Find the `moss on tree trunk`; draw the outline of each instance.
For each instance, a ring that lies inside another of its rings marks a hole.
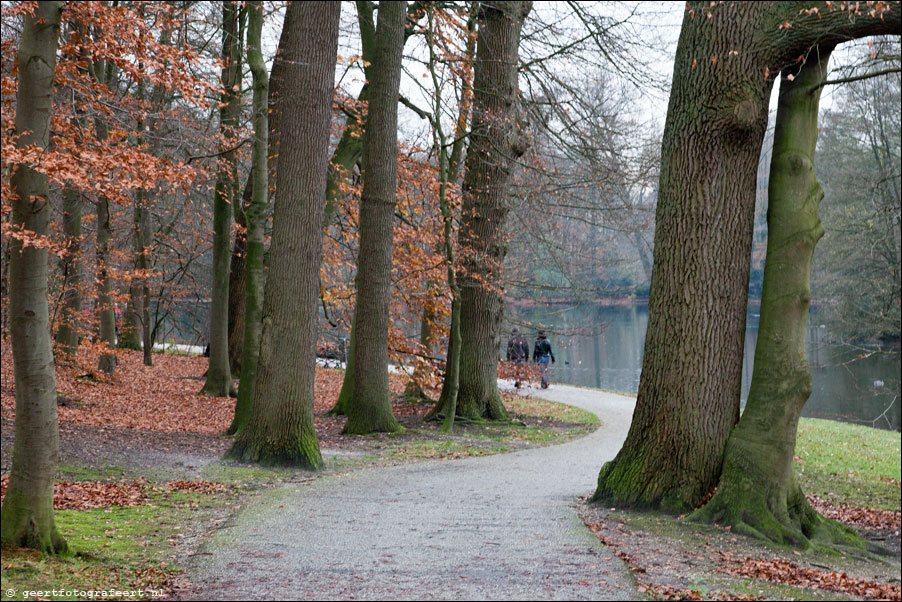
[[[281,99],[280,155],[267,281],[264,293],[262,327],[259,356],[251,414],[246,424],[238,433],[228,456],[242,461],[298,466],[315,470],[322,465],[313,419],[315,356],[318,328],[319,274],[322,262],[322,218],[329,154],[329,138],[340,11],[339,2],[289,3],[280,43],[282,50],[275,60],[284,62],[284,94]]]
[[[263,18],[261,2],[249,2],[247,56],[253,79],[253,116],[254,136],[251,175],[252,185],[252,200],[245,213],[247,230],[246,238],[244,314],[243,318],[244,331],[242,351],[240,385],[234,419],[227,432],[232,435],[242,428],[249,418],[256,380],[262,322],[264,287],[264,228],[267,215],[268,171],[267,163],[268,147],[268,80],[261,48],[261,35]]]
[[[732,431],[726,446],[723,470],[715,497],[692,515],[692,520],[725,524],[740,533],[788,544],[806,546],[814,539],[825,539],[833,543],[863,545],[850,529],[819,516],[809,505],[796,480],[793,463],[799,415],[812,390],[806,351],[806,337],[810,295],[810,268],[815,245],[824,233],[817,211],[823,194],[814,170],[820,93],[832,47],[814,47],[803,66],[784,70],[781,82],[768,187],[768,234],[760,319],[752,380],[747,404],[738,426]]]
[[[363,188],[360,206],[360,250],[358,256],[357,287],[354,330],[355,342],[353,372],[353,392],[345,406],[347,421],[343,432],[357,434],[384,431],[391,432],[400,428],[392,413],[388,375],[388,341],[394,213],[397,182],[397,110],[406,14],[406,4],[380,1],[373,60],[369,70],[369,99],[364,146]]]
[[[674,64],[673,81],[663,139],[648,324],[638,398],[627,440],[615,459],[602,467],[593,499],[613,505],[656,507],[679,513],[693,508],[720,479],[726,441],[738,420],[757,167],[767,121],[767,106],[773,79],[781,68],[794,63],[818,43],[828,44],[866,35],[900,30],[900,4],[893,2],[886,12],[860,11],[853,5],[808,12],[799,8],[817,3],[764,2],[742,3],[688,2]]]
[[[221,73],[222,86],[220,116],[220,133],[223,139],[223,152],[219,160],[213,204],[213,282],[211,294],[209,360],[205,383],[200,392],[214,396],[235,396],[235,390],[232,380],[228,351],[228,327],[230,252],[230,233],[233,204],[239,201],[237,193],[237,155],[233,147],[240,114],[240,99],[236,88],[240,83],[240,8],[236,2],[224,2],[222,6],[223,15],[222,57],[224,62]]]

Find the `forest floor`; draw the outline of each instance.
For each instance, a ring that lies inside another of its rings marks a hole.
[[[316,425],[327,467],[320,473],[262,469],[220,461],[231,440],[219,434],[228,426],[235,401],[198,395],[205,359],[157,353],[154,368],[143,368],[139,353],[123,353],[116,378],[107,383],[92,371],[92,358],[57,370],[61,432],[61,461],[56,503],[57,521],[75,552],[64,559],[44,559],[27,552],[3,548],[3,599],[22,599],[24,591],[68,587],[58,599],[73,599],[81,589],[157,592],[184,598],[277,597],[473,598],[824,599],[899,599],[899,434],[870,430],[849,432],[824,421],[805,421],[800,429],[798,464],[804,489],[816,494],[820,510],[856,527],[895,553],[885,559],[793,550],[751,541],[712,527],[689,525],[674,517],[601,508],[584,504],[600,464],[613,456],[627,432],[633,400],[599,391],[558,386],[504,399],[516,421],[502,426],[459,424],[450,436],[422,418],[432,404],[395,401],[394,412],[406,429],[400,434],[349,437],[339,434],[344,419],[324,415],[337,397],[342,371],[317,370]],[[2,361],[2,485],[5,490],[14,433],[14,392],[9,345],[4,345]],[[401,393],[404,380],[392,376],[392,392]],[[587,542],[588,534],[576,515],[598,536]],[[286,577],[303,573],[301,583]]]

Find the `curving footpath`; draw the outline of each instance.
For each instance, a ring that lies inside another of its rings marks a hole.
[[[566,386],[554,386],[534,395],[584,408],[598,415],[604,424],[595,432],[570,443],[507,454],[450,461],[438,461],[364,470],[281,487],[235,517],[228,526],[215,534],[196,557],[188,577],[195,587],[188,597],[200,599],[510,599],[517,600],[560,599],[619,600],[640,597],[627,570],[582,524],[575,512],[576,497],[591,493],[601,464],[614,457],[626,436],[635,399],[609,393]]]

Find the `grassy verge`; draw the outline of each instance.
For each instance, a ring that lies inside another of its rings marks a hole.
[[[490,422],[468,422],[455,424],[453,433],[445,435],[413,429],[407,432],[405,436],[395,437],[395,444],[387,448],[383,455],[385,459],[394,460],[413,459],[448,459],[504,453],[524,448],[562,443],[591,432],[599,426],[600,422],[597,416],[584,410],[563,404],[540,399],[512,396],[505,398],[504,403],[513,421],[509,423],[494,424]]]
[[[509,411],[519,415],[544,419],[598,426],[601,422],[596,415],[576,407],[532,397],[518,397],[509,398],[505,400],[505,406]]]
[[[796,455],[796,466],[803,491],[807,494],[813,494],[832,502],[892,510],[900,510],[900,480],[902,476],[902,461],[899,456],[902,449],[902,436],[899,432],[886,431],[863,426],[824,420],[802,418],[799,425]]]
[[[123,599],[150,599],[168,592],[179,572],[179,558],[183,556],[187,543],[200,535],[193,529],[217,519],[235,498],[231,493],[207,494],[173,491],[147,486],[147,505],[128,507],[113,507],[82,510],[59,510],[55,512],[57,526],[69,544],[69,552],[57,557],[43,557],[35,551],[4,546],[2,550],[2,599],[19,600],[37,598],[36,591],[42,591],[41,599],[64,600],[83,600],[89,597]]]

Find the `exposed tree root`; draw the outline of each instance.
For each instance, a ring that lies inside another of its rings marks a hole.
[[[323,463],[316,439],[314,434],[312,438],[304,435],[293,442],[253,441],[248,437],[239,438],[225,454],[225,459],[246,463],[255,463],[266,466],[276,466],[293,467],[311,470],[317,470],[321,468]]]
[[[690,515],[688,520],[700,523],[713,523],[729,528],[735,533],[804,549],[815,547],[847,552],[882,552],[881,548],[861,537],[850,527],[821,516],[810,505],[798,485],[794,485],[785,490],[774,491],[763,484],[754,487],[750,482],[748,486],[724,488],[719,489],[707,504]]]

